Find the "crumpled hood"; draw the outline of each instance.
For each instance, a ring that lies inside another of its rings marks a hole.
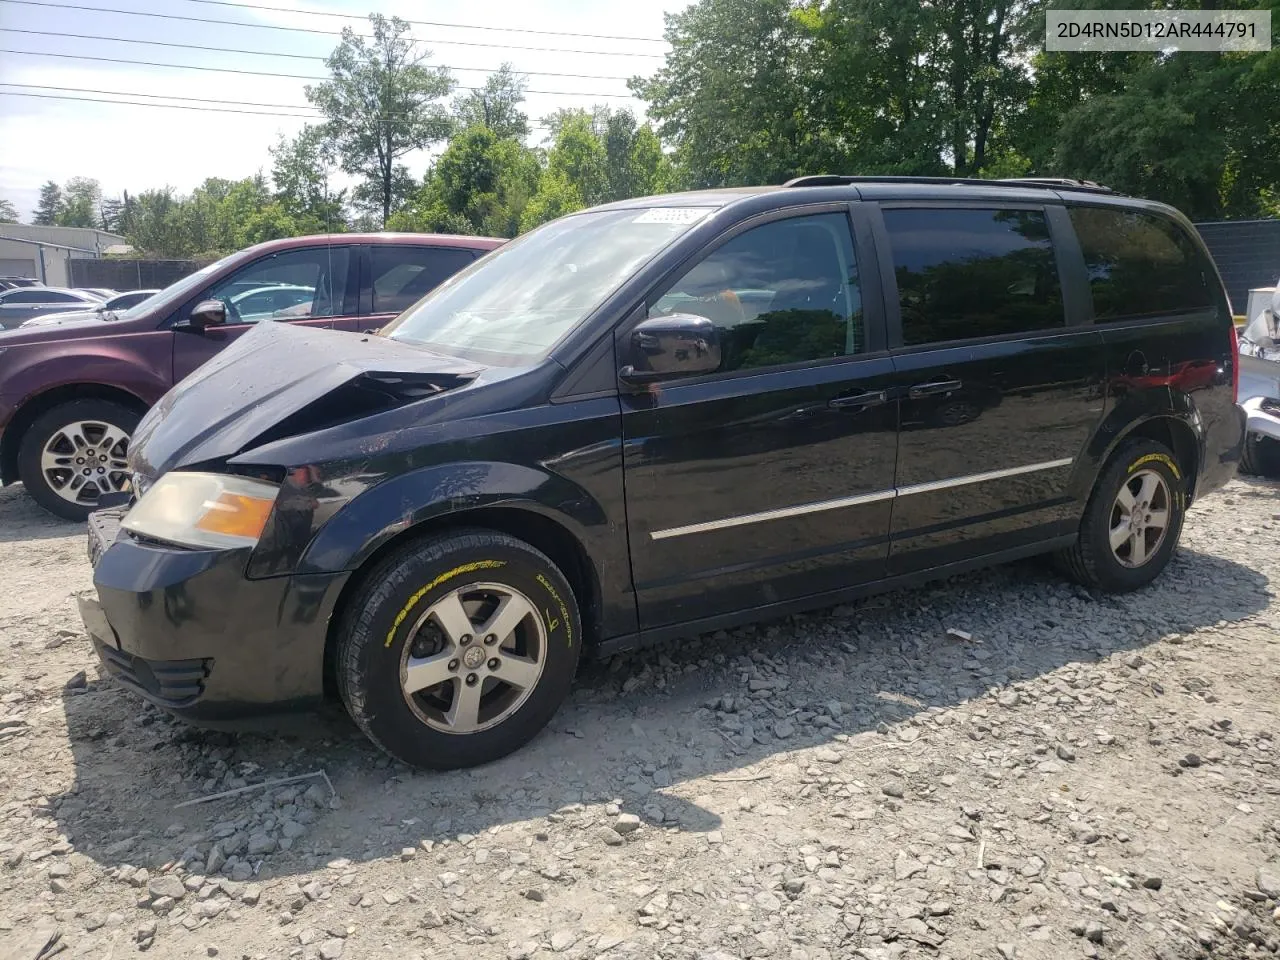
[[[484,365],[439,355],[388,338],[263,321],[176,385],[144,416],[133,436],[129,458],[131,470],[152,478],[174,468],[228,458],[271,439],[307,432],[415,401],[469,382],[485,369]]]

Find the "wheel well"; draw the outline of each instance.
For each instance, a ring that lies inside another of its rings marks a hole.
[[[30,426],[42,414],[63,403],[85,399],[99,399],[119,403],[142,414],[148,410],[147,404],[135,395],[121,389],[101,384],[70,384],[51,389],[30,398],[20,406],[0,437],[0,476],[5,484],[16,481],[18,454],[22,439]]]
[[[1199,466],[1199,456],[1198,445],[1194,432],[1185,422],[1172,417],[1157,417],[1142,423],[1125,436],[1125,440],[1137,437],[1149,439],[1158,442],[1172,450],[1177,462],[1185,474],[1188,503],[1193,499]]]
[[[478,527],[508,534],[529,544],[547,555],[568,580],[580,609],[585,645],[597,641],[600,634],[600,586],[592,564],[585,550],[575,536],[554,520],[518,507],[491,507],[453,513],[421,523],[397,535],[377,548],[357,569],[342,590],[329,621],[324,654],[324,687],[327,698],[335,698],[337,690],[335,668],[338,626],[342,621],[346,607],[367,575],[382,558],[411,541],[453,529]]]

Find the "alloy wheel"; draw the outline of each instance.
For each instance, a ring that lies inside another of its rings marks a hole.
[[[535,607],[523,593],[505,584],[479,583],[457,589],[434,603],[417,621],[405,645],[400,668],[401,685],[408,704],[419,719],[433,729],[452,734],[473,734],[497,725],[517,711],[531,693],[542,674],[547,653],[547,632]]]
[[[1141,470],[1129,477],[1118,493],[1111,512],[1109,540],[1114,555],[1121,565],[1130,568],[1142,567],[1158,552],[1165,539],[1170,521],[1171,496],[1168,484],[1160,474],[1151,470]]]
[[[74,421],[55,431],[43,447],[40,462],[41,474],[49,488],[62,499],[81,506],[95,503],[104,494],[122,491],[128,478],[127,458],[130,435],[115,425],[101,421]]]

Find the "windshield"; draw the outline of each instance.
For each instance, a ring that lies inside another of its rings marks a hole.
[[[517,365],[539,360],[646,262],[709,213],[712,208],[653,208],[604,211],[568,216],[549,223],[501,247],[447,280],[383,328],[382,333],[392,338],[424,345],[440,353],[465,356],[490,363]]]
[[[115,315],[118,320],[134,319],[143,313],[163,304],[171,306],[185,299],[195,289],[207,281],[209,275],[219,270],[229,261],[239,254],[231,254],[200,269],[168,286],[127,310]]]

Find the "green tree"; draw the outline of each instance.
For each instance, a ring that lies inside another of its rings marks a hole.
[[[464,129],[478,125],[486,126],[498,139],[511,138],[523,140],[530,132],[527,115],[521,110],[527,84],[526,76],[514,73],[509,62],[504,62],[497,71],[490,74],[483,87],[458,96],[453,103],[453,112],[459,128]]]
[[[544,223],[583,208],[586,205],[577,187],[560,173],[547,170],[542,177],[537,192],[526,207],[521,217],[520,227],[523,232]]]
[[[0,198],[0,223],[18,223],[18,213],[15,205],[7,199]]]
[[[815,111],[819,105],[814,94],[815,62],[809,27],[793,13],[792,0],[700,0],[682,12],[666,15],[665,37],[671,48],[662,67],[650,78],[634,78],[629,85],[648,105],[647,114],[657,122],[659,135],[674,147],[687,184],[694,187],[752,183],[777,183],[799,173],[820,172],[831,150]]]
[[[105,197],[99,199],[98,212],[98,221],[102,229],[111,232],[117,232],[121,227],[121,221],[124,205],[121,199]]]
[[[596,130],[593,117],[585,111],[578,111],[565,117],[560,125],[554,142],[547,155],[547,170],[553,180],[557,178],[571,185],[584,206],[591,206],[604,201],[609,189],[608,156],[604,145]]]
[[[436,102],[450,93],[454,84],[447,70],[426,66],[431,52],[421,49],[409,34],[409,24],[398,18],[371,14],[369,18],[373,31],[371,42],[344,27],[341,42],[326,61],[332,79],[306,88],[307,99],[325,114],[324,139],[331,145],[345,172],[366,178],[364,196],[367,201],[375,185],[380,194],[382,222],[386,222],[401,196],[397,192],[397,159],[448,137],[452,125],[446,109]]]
[[[40,189],[39,198],[32,222],[36,225],[55,225],[63,202],[61,189],[57,183],[51,180],[46,182]]]
[[[173,188],[167,187],[143,191],[137,195],[126,199],[126,208],[132,208],[125,226],[125,235],[131,245],[146,255],[161,257],[182,257],[188,250],[181,237],[175,212],[178,204]]]
[[[81,177],[73,177],[62,188],[62,202],[55,221],[60,226],[93,228],[99,226],[98,208],[102,197],[100,184],[96,179]]]
[[[309,125],[290,140],[282,136],[270,150],[273,161],[272,180],[275,190],[275,200],[299,229],[305,232],[331,232],[345,229],[346,213],[345,209],[346,191],[331,189],[332,157],[322,127]]]
[[[389,221],[392,229],[403,229],[513,237],[519,232],[522,214],[538,187],[540,171],[537,153],[514,139],[500,137],[485,125],[472,125],[453,137],[407,208]]]

